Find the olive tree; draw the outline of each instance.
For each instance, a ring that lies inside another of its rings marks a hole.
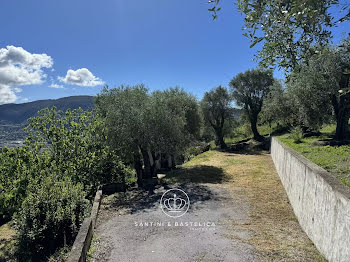
[[[349,127],[348,123],[350,115],[350,96],[349,87],[350,65],[350,37],[342,42],[341,46],[335,47],[327,46],[310,58],[309,62],[305,63],[294,70],[289,79],[287,90],[293,97],[297,108],[299,108],[299,114],[302,120],[308,125],[319,127],[333,115],[337,124],[335,139],[340,140],[349,139]]]
[[[278,127],[287,127],[297,125],[297,115],[293,101],[290,97],[286,90],[283,86],[282,81],[274,81],[274,84],[270,88],[269,93],[265,96],[261,113],[261,123],[268,123],[271,127],[272,123],[276,123]]]
[[[201,102],[201,107],[205,123],[209,125],[214,131],[216,138],[219,143],[221,148],[224,149],[228,146],[225,143],[224,138],[225,124],[229,123],[230,119],[232,119],[233,115],[232,107],[231,105],[232,99],[227,89],[219,85],[218,87],[208,92],[206,92]]]
[[[257,129],[258,117],[263,105],[263,101],[265,97],[269,91],[271,86],[275,82],[271,71],[256,69],[252,70],[248,70],[244,73],[240,73],[231,80],[229,84],[231,93],[233,98],[236,102],[238,106],[241,106],[244,110],[249,119],[251,128],[254,136],[254,139],[260,141],[263,137],[259,133]]]
[[[157,167],[157,163],[163,155],[169,157],[172,167],[175,163],[175,156],[182,153],[190,140],[198,136],[200,127],[197,101],[193,96],[178,88],[172,88],[162,91],[156,91],[151,93],[142,85],[135,86],[121,86],[117,88],[109,89],[107,87],[97,96],[96,103],[98,112],[105,118],[108,136],[111,144],[119,153],[125,162],[133,165],[137,173],[139,185],[142,185],[142,180],[156,175]]]
[[[149,99],[148,89],[141,85],[131,87],[129,86],[121,86],[117,88],[110,89],[106,86],[96,98],[96,104],[97,110],[105,120],[109,143],[113,149],[115,149],[125,162],[133,165],[136,171],[139,183],[143,175],[150,176],[150,173],[143,174],[142,166],[143,166],[142,160],[140,152],[147,151],[146,146],[149,140],[149,133],[148,126],[145,120],[148,113],[150,104]]]

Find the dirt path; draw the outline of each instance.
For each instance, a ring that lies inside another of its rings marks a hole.
[[[139,191],[129,192],[125,195],[115,195],[104,198],[100,213],[91,254],[91,261],[144,261],[165,261],[172,262],[183,261],[187,262],[203,261],[323,261],[323,259],[301,229],[294,216],[283,188],[278,178],[269,154],[241,155],[214,151],[210,151],[198,156],[180,168],[166,175],[164,186],[160,186],[151,194]],[[171,188],[179,188],[187,193],[190,201],[189,209],[183,216],[176,218],[170,217],[164,214],[160,206],[160,200],[164,192]]]

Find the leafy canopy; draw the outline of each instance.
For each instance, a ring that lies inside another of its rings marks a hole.
[[[258,69],[251,69],[253,70],[248,70],[244,73],[240,73],[231,80],[229,84],[233,97],[237,103],[237,105],[242,107],[247,110],[248,114],[257,114],[261,109],[263,103],[263,99],[269,91],[271,86],[275,82],[271,71],[262,70]]]
[[[344,0],[266,0],[237,0],[238,9],[245,15],[245,31],[244,35],[250,39],[252,47],[258,43],[263,41],[263,48],[258,52],[257,57],[260,61],[261,65],[265,67],[278,65],[287,70],[292,69],[301,61],[307,59],[310,54],[310,47],[317,43],[323,46],[328,43],[331,36],[330,28],[336,26],[337,23],[346,21],[350,19],[350,4]],[[213,14],[214,20],[217,16],[217,12],[221,9],[218,6],[220,0],[208,1],[214,4],[213,8],[209,9]],[[329,10],[333,8],[337,17],[333,17]]]

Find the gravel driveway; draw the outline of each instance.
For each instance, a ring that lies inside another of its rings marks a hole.
[[[265,152],[258,152],[243,154],[237,154],[215,151],[209,151],[196,157],[182,166],[168,173],[163,180],[168,184],[158,185],[153,193],[136,190],[105,197],[102,202],[90,255],[90,261],[151,262],[184,262],[207,261],[252,262],[256,261],[283,262],[295,261],[312,262],[324,262],[325,260],[302,230],[289,203],[287,196],[274,167],[271,157]],[[171,188],[179,188],[188,194],[190,205],[188,211],[183,216],[176,218],[170,217],[163,213],[160,204],[161,196]]]
[[[170,188],[180,188],[188,194],[190,201],[190,207],[187,213],[178,218],[169,217],[162,212],[159,201],[162,195],[169,187],[156,189],[153,195],[149,195],[145,192],[136,192],[128,193],[126,201],[121,202],[122,196],[114,196],[104,200],[95,234],[97,239],[92,261],[124,261],[136,262],[141,261],[146,262],[157,261],[162,262],[193,261],[259,261],[252,246],[244,243],[244,239],[249,238],[249,232],[234,232],[229,223],[233,220],[243,223],[247,222],[249,207],[246,201],[232,199],[227,189],[220,185],[188,184],[174,185]],[[242,241],[230,236],[239,235]]]

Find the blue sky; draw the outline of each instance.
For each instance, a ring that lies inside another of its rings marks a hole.
[[[40,99],[55,98],[74,95],[95,95],[102,89],[102,82],[112,87],[122,84],[134,84],[143,83],[152,90],[163,89],[177,85],[201,98],[204,92],[218,85],[227,85],[230,79],[238,73],[257,66],[252,60],[257,48],[249,49],[249,40],[242,35],[243,18],[237,11],[232,1],[224,1],[218,20],[213,21],[208,10],[209,6],[205,0],[105,0],[101,1],[93,0],[28,1],[10,0],[3,0],[1,5],[0,28],[0,49],[10,45],[22,48],[31,54],[45,54],[51,57],[51,66],[42,67],[38,73],[46,77],[42,83],[32,81],[30,85],[23,85],[14,91],[16,96],[16,103]],[[90,78],[91,82],[86,82],[84,86],[74,85],[75,77],[81,73]],[[341,37],[341,32],[345,31],[345,26],[336,30],[336,40]],[[75,71],[85,67],[89,72]],[[32,61],[26,52],[27,61]],[[42,58],[48,63],[46,56]],[[52,86],[65,88],[52,88]],[[282,75],[277,73],[277,78]]]

